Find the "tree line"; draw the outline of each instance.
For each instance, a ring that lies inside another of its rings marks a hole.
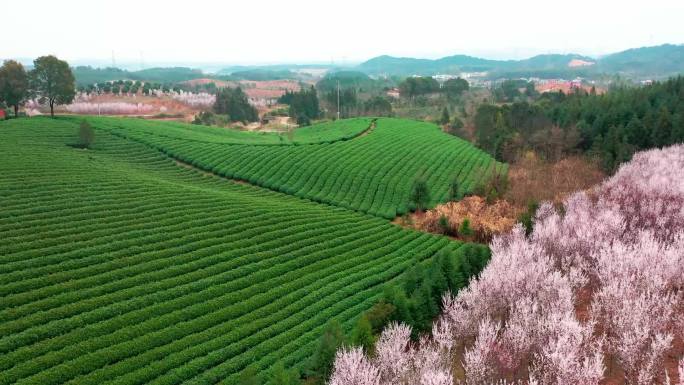
[[[51,114],[54,118],[54,105],[67,104],[72,102],[76,93],[74,76],[67,62],[59,59],[54,56],[50,55],[40,57],[34,60],[34,69],[27,72],[21,63],[13,60],[6,60],[0,68],[0,102],[14,109],[15,117],[18,117],[19,107],[25,104],[30,99],[37,99],[39,103],[49,105]]]
[[[293,118],[295,118],[298,124],[303,126],[310,125],[311,120],[317,119],[320,115],[320,107],[316,89],[312,86],[309,88],[303,88],[296,92],[292,91],[288,91],[278,99],[279,104],[280,103],[289,105],[288,115]]]
[[[570,153],[580,153],[596,156],[607,171],[612,171],[620,164],[631,159],[635,152],[646,149],[665,146],[684,141],[684,77],[678,77],[643,87],[620,87],[601,95],[595,93],[578,90],[570,94],[558,93],[545,93],[534,104],[526,101],[499,106],[491,104],[479,105],[474,121],[476,142],[481,148],[503,161],[513,161],[525,150],[534,149],[551,161]]]
[[[407,78],[399,84],[399,89],[402,96],[410,98],[435,93],[444,93],[450,99],[456,99],[460,97],[463,92],[469,90],[469,83],[460,77],[446,80],[442,85],[435,79],[431,77],[411,77]]]
[[[245,123],[250,122],[254,122],[258,120],[258,113],[255,107],[250,104],[247,96],[240,87],[234,88],[222,88],[217,91],[215,104],[214,105],[214,113],[227,115],[227,120],[234,122],[241,122]]]

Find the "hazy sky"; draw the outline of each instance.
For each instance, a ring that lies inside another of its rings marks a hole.
[[[616,1],[586,0],[559,1],[511,0],[504,1],[464,0],[376,1],[372,0],[262,1],[148,0],[32,0],[19,10],[8,10],[0,25],[0,30],[7,38],[0,48],[0,58],[30,58],[50,53],[68,60],[90,59],[111,62],[112,50],[118,62],[175,62],[269,63],[292,62],[358,62],[380,54],[434,58],[459,53],[495,58],[520,58],[542,53],[577,53],[598,55],[628,48],[666,43],[684,44],[684,0]]]

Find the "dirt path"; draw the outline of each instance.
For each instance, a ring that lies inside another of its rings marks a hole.
[[[352,139],[359,138],[368,135],[371,131],[375,129],[376,127],[377,118],[371,121],[371,123],[367,129],[366,127],[366,129],[355,136],[350,139]]]

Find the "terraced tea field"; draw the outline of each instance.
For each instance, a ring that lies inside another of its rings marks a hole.
[[[341,140],[350,136],[342,132],[340,127],[351,126],[345,132],[358,132],[360,124],[369,125],[369,121],[363,119],[345,120],[329,124],[338,130],[328,130],[326,142],[301,145],[294,143],[249,143],[208,137],[191,126],[180,129],[183,134],[169,135],[162,124],[153,125],[145,122],[115,119],[92,119],[95,126],[154,147],[174,158],[204,170],[303,198],[368,213],[390,219],[413,209],[408,201],[414,180],[420,175],[426,180],[431,192],[431,205],[447,200],[450,183],[456,177],[464,193],[471,191],[483,177],[495,170],[506,173],[506,165],[494,161],[492,157],[463,140],[444,133],[434,124],[401,119],[379,118],[364,135],[352,136],[352,140]],[[315,127],[305,128],[305,138],[314,138]]]
[[[347,328],[378,298],[383,284],[394,279],[418,260],[424,260],[443,248],[458,250],[460,244],[442,237],[401,229],[377,217],[219,178],[181,167],[155,147],[200,167],[304,196],[318,197],[389,216],[401,200],[418,164],[435,164],[429,181],[439,186],[458,170],[472,183],[474,166],[491,164],[491,160],[459,140],[431,145],[419,138],[409,138],[423,128],[401,132],[398,121],[381,119],[372,133],[345,141],[334,126],[324,137],[341,139],[330,144],[259,146],[220,143],[227,138],[207,140],[207,136],[239,136],[242,141],[253,140],[241,133],[216,134],[205,129],[162,136],[160,122],[140,130],[136,120],[97,120],[96,143],[91,150],[74,149],[79,118],[33,118],[0,122],[0,364],[0,384],[234,384],[238,373],[250,363],[264,370],[280,359],[287,365],[299,365],[310,355],[326,321],[337,318]],[[390,145],[406,149],[412,140],[416,144],[407,156]],[[360,192],[378,188],[384,182],[387,191]],[[454,155],[436,149],[458,149]],[[200,136],[195,142],[181,135]]]

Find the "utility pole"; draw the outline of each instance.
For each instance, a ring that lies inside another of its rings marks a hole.
[[[341,119],[340,118],[340,89],[339,78],[337,81],[337,120]]]

